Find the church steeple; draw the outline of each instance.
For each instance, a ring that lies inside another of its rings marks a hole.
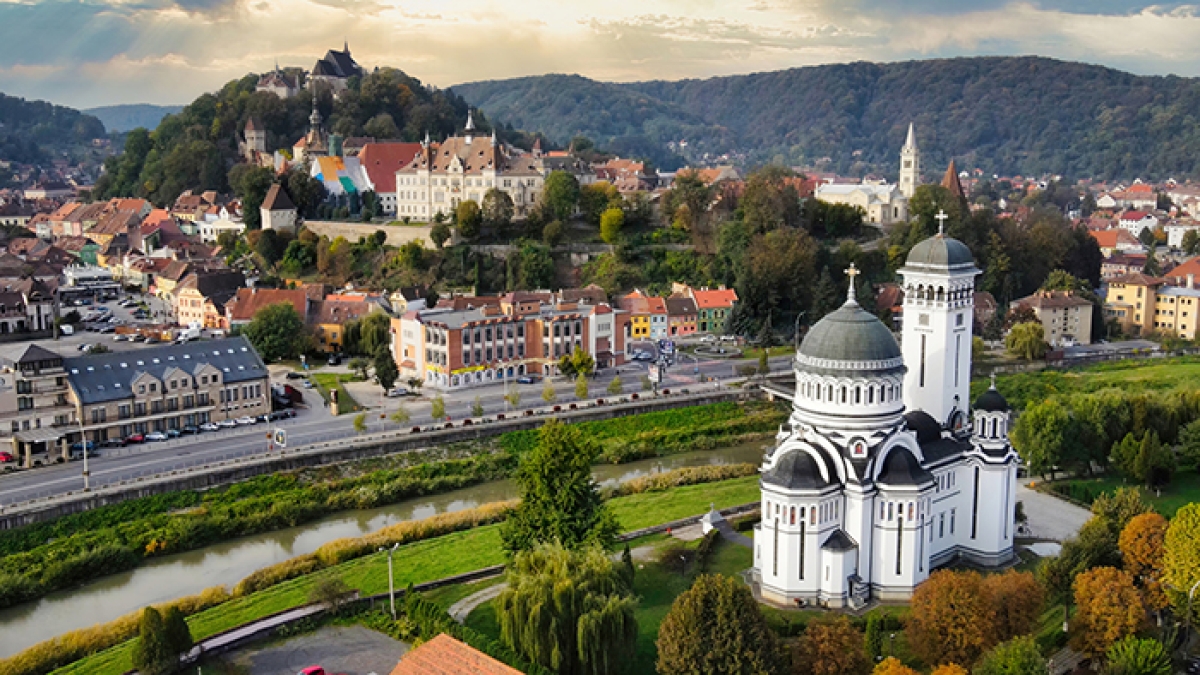
[[[901,159],[899,189],[901,194],[907,198],[912,198],[920,179],[920,154],[916,141],[914,124],[910,122],[905,143],[901,152]]]

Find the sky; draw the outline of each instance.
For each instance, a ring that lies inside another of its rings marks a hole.
[[[0,92],[84,108],[119,103],[183,104],[246,73],[267,71],[275,64],[309,67],[328,50],[348,42],[354,58],[364,67],[395,66],[431,85],[446,87],[462,82],[552,73],[573,73],[608,81],[699,78],[859,60],[888,61],[983,55],[1036,55],[1100,64],[1140,74],[1200,76],[1200,4],[1099,0],[565,0],[0,0]]]

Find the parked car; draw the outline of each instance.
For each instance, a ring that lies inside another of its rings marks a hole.
[[[252,425],[257,423],[257,418],[248,416],[242,416],[236,420],[236,424],[241,425]]]
[[[335,366],[340,365],[341,361],[340,357],[335,354],[331,354],[327,360],[327,365],[331,366]]]
[[[163,432],[156,432],[158,431],[149,433],[145,437],[145,441],[153,442],[166,441],[169,437]]]
[[[302,381],[302,386],[307,389],[311,389],[313,386],[312,382],[306,379]]]
[[[80,442],[75,442],[70,446],[70,450],[73,452],[82,450],[85,446]],[[86,446],[88,451],[95,450],[97,446],[94,441],[86,441]]]
[[[200,433],[200,428],[196,426],[192,425],[188,425],[180,428],[180,435],[194,435]]]
[[[303,373],[295,371],[289,371],[286,375],[286,379],[292,380],[293,379],[302,379],[307,376]]]
[[[210,422],[203,424],[199,426],[200,431],[207,432],[218,431],[220,427],[218,424]]]
[[[705,335],[700,338],[701,343],[714,343],[718,341],[717,337],[713,335]]]
[[[402,397],[407,395],[407,391],[403,388],[398,387],[388,391],[386,396],[390,398],[398,397]]]
[[[226,428],[232,428],[237,426],[237,422],[232,419],[225,419],[227,420],[222,420],[217,423],[219,427]]]
[[[322,667],[318,666],[310,666],[300,671],[297,675],[326,675],[326,671]]]
[[[533,377],[529,376],[522,376],[517,378],[517,382],[521,384],[532,384],[536,381]]]
[[[169,429],[165,432],[168,438],[178,438],[182,435],[180,430],[176,429]]]
[[[129,436],[125,439],[127,443],[143,443],[146,439],[144,435],[135,433]]]
[[[120,438],[115,438],[106,440],[101,443],[101,447],[108,448],[115,448],[124,447],[127,445],[125,440]]]
[[[11,453],[7,452],[0,452],[0,463],[6,463],[15,462],[15,457]]]

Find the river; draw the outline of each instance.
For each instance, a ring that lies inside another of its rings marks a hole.
[[[230,588],[255,570],[316,550],[319,546],[333,539],[359,536],[401,521],[421,519],[440,513],[456,511],[516,497],[516,487],[511,481],[503,480],[369,510],[342,512],[301,526],[238,539],[184,553],[153,559],[137,569],[105,577],[81,587],[55,593],[40,600],[0,611],[0,659],[67,631],[109,621],[145,606],[195,594],[211,586],[224,585]],[[688,466],[760,462],[765,441],[714,450],[687,453],[617,465],[597,465],[593,474],[601,485],[612,485],[646,475]]]

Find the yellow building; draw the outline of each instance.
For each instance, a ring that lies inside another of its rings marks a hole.
[[[1117,320],[1123,332],[1130,335],[1147,335],[1155,333],[1192,340],[1197,338],[1197,314],[1200,310],[1200,289],[1185,285],[1181,286],[1170,285],[1163,279],[1152,277],[1140,273],[1127,275],[1110,281],[1105,306],[1107,317]]]
[[[336,354],[343,351],[345,335],[345,323],[360,319],[374,310],[383,310],[377,303],[364,301],[324,300],[318,303],[312,320],[312,324],[317,342],[323,351]]]

